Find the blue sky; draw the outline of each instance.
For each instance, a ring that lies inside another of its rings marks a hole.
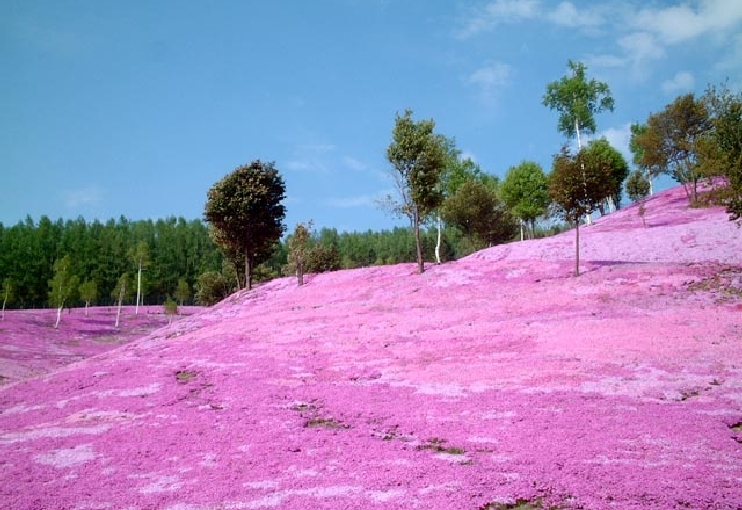
[[[728,79],[735,90],[742,84],[742,0],[659,1],[647,2],[512,0],[480,1],[409,0],[223,1],[71,1],[3,0],[0,22],[0,221],[8,227],[26,217],[109,219],[154,219],[169,216],[201,218],[208,188],[227,173],[255,159],[274,162],[287,183],[287,228],[312,218],[318,227],[358,230],[389,228],[402,223],[380,210],[374,202],[394,190],[385,156],[396,113],[412,108],[416,119],[434,118],[437,132],[456,138],[457,146],[488,172],[500,176],[525,158],[539,162],[546,170],[564,140],[556,130],[557,115],[540,104],[547,83],[564,76],[568,59],[585,61],[590,76],[609,83],[616,101],[615,112],[597,116],[598,132],[626,152],[629,123],[645,119],[684,92],[702,93],[708,84]]]

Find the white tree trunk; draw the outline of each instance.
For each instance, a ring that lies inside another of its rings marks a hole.
[[[88,311],[89,301],[85,301],[85,315],[87,318],[88,314]]]
[[[439,264],[441,263],[440,256],[440,252],[442,233],[441,234],[442,227],[442,223],[440,213],[438,214],[437,233],[437,243],[435,249],[435,255],[436,263]]]
[[[7,296],[3,299],[2,313],[0,317],[0,320],[4,321],[5,315],[5,310],[7,298]]]
[[[138,310],[140,302],[141,292],[141,279],[142,265],[140,260],[138,267],[137,284],[137,292],[135,308],[135,315],[138,315]]]
[[[54,327],[56,330],[61,320],[61,316],[63,308],[63,304],[57,308],[57,314],[56,321]]]
[[[524,230],[523,221],[521,218],[520,223],[520,241],[524,241]]]

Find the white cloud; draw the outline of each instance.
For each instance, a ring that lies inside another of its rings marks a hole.
[[[482,32],[488,31],[498,24],[505,23],[513,23],[538,16],[540,8],[540,2],[537,0],[496,0],[489,3],[483,7],[472,11],[464,23],[464,27],[456,33],[457,37],[464,39],[478,34]]]
[[[672,79],[664,81],[662,84],[662,88],[665,93],[670,94],[678,92],[686,92],[693,89],[695,82],[693,74],[689,72],[678,72]]]
[[[605,130],[597,134],[598,139],[605,137],[611,145],[613,147],[623,154],[627,161],[630,162],[632,158],[629,148],[629,144],[631,135],[630,126],[632,124],[628,123],[616,128],[612,127]]]
[[[738,0],[701,0],[695,8],[685,4],[663,8],[644,8],[634,18],[633,25],[642,30],[649,31],[655,33],[663,43],[672,44],[688,40],[705,34],[728,30],[742,22],[742,3]]]
[[[329,199],[325,201],[325,204],[332,207],[341,208],[350,208],[359,207],[374,206],[379,197],[368,195],[362,195],[360,196]]]
[[[495,100],[500,89],[509,84],[513,73],[512,67],[506,64],[499,62],[489,62],[468,76],[466,80],[469,84],[476,86],[479,90],[482,98],[486,103],[491,103]]]
[[[555,24],[570,27],[593,27],[601,25],[604,21],[603,17],[596,11],[584,9],[580,11],[576,8],[574,4],[568,1],[563,1],[552,11],[547,14],[547,19]]]
[[[349,156],[344,156],[343,161],[344,165],[352,170],[357,171],[362,171],[366,169],[367,165],[360,161],[354,158]]]
[[[92,205],[95,205],[101,202],[102,198],[102,193],[98,187],[90,186],[82,189],[63,192],[63,197],[64,205],[69,208],[75,208]]]
[[[626,51],[628,59],[636,63],[663,58],[666,54],[663,47],[652,34],[645,32],[636,32],[618,39],[619,46]]]

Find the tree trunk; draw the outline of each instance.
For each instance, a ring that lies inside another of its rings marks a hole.
[[[121,288],[119,294],[118,306],[117,311],[115,323],[115,328],[119,328],[120,322],[121,311],[122,307],[122,303],[125,291],[125,286],[121,286]]]
[[[533,219],[531,221],[531,230],[532,234],[531,239],[535,240],[536,238],[536,221],[537,220]]]
[[[303,261],[299,259],[297,259],[296,263],[296,267],[297,281],[299,286],[302,286],[304,283],[304,274]]]
[[[421,244],[420,240],[419,215],[417,207],[415,205],[413,213],[414,232],[416,243],[417,256],[418,266],[418,270],[419,274],[424,273],[424,261],[422,255]]]
[[[135,315],[138,315],[138,309],[140,301],[141,293],[141,277],[142,267],[141,260],[138,265],[137,286],[137,292],[135,308]]]
[[[576,222],[576,259],[575,272],[575,276],[580,276],[579,263],[579,217]]]
[[[441,264],[440,253],[441,242],[442,236],[442,222],[441,218],[440,213],[438,213],[437,234],[437,242],[435,250],[435,258],[437,264]]]
[[[521,218],[520,223],[520,240],[521,242],[524,241],[524,228],[523,221]]]
[[[6,306],[7,296],[3,299],[2,312],[0,320],[4,321],[5,315],[5,310]]]
[[[89,301],[85,301],[85,317],[88,317],[88,311]]]
[[[248,291],[252,289],[252,267],[253,263],[252,256],[245,253],[245,287]]]
[[[57,308],[57,312],[56,321],[54,327],[56,330],[61,320],[61,316],[63,309],[63,304]]]

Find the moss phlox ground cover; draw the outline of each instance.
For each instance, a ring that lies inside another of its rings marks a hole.
[[[208,509],[483,509],[533,507],[574,509],[742,509],[742,301],[733,290],[738,283],[742,233],[719,208],[688,209],[681,187],[648,200],[645,229],[632,206],[583,229],[583,276],[573,279],[574,232],[546,239],[498,246],[416,276],[414,264],[310,275],[302,288],[290,277],[236,294],[205,312],[181,319],[140,339],[44,375],[0,387],[0,507],[19,509],[55,508]]]

